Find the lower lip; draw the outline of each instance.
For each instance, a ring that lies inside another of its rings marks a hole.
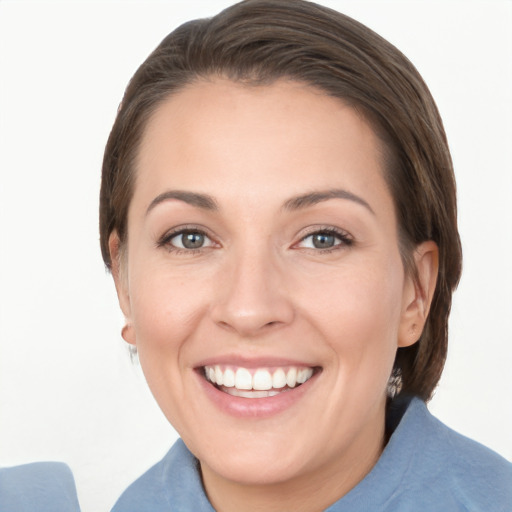
[[[247,418],[264,418],[276,415],[291,407],[303,398],[316,380],[318,373],[315,373],[309,380],[297,387],[274,396],[261,398],[249,398],[233,396],[218,389],[204,378],[201,371],[197,371],[197,376],[206,395],[217,407],[227,414],[238,417]]]

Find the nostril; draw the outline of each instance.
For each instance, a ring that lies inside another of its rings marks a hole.
[[[218,321],[217,323],[220,327],[229,331],[234,331],[235,329],[234,327],[227,322],[225,321]]]

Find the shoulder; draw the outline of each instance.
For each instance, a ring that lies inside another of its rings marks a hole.
[[[38,462],[34,463],[0,469],[0,512],[10,512],[37,511],[68,512],[79,511],[79,506],[74,479],[71,471],[66,464],[57,462]]]
[[[112,512],[139,512],[143,510],[150,510],[156,512],[167,510],[172,506],[172,510],[181,511],[193,510],[199,512],[213,512],[203,490],[197,460],[188,450],[182,441],[178,440],[161,461],[157,463],[127,488],[113,507]]]
[[[381,512],[409,512],[416,509],[425,512],[512,512],[512,464],[488,448],[457,433],[435,418],[428,410],[424,402],[416,398],[399,397],[389,408],[387,421],[391,437],[379,460],[371,472],[348,494],[328,510],[334,512],[361,510],[377,510]]]
[[[416,449],[413,459],[414,463],[408,478],[408,486],[420,487],[424,493],[440,503],[444,500],[459,504],[458,510],[485,511],[490,510],[497,511],[512,511],[512,464],[502,457],[488,448],[454,431],[433,416],[422,401],[414,399],[404,417],[406,430],[404,437],[413,435],[416,439]]]

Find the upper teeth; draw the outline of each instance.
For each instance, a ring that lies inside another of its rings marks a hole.
[[[206,378],[211,382],[220,386],[228,387],[234,387],[240,390],[261,390],[280,389],[286,386],[292,388],[307,381],[313,374],[313,368],[308,367],[304,368],[295,367],[279,368],[272,370],[262,368],[250,370],[245,368],[239,367],[235,368],[217,366],[204,366]]]

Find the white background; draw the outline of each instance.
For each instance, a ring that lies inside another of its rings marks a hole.
[[[83,512],[108,510],[124,488],[166,452],[176,436],[148,392],[139,367],[132,364],[119,334],[122,323],[111,279],[104,271],[98,243],[97,214],[102,152],[125,86],[138,65],[169,31],[188,19],[212,15],[232,2],[228,0],[150,2],[0,0],[0,465],[13,465],[38,460],[64,460],[73,468]],[[512,459],[512,263],[512,3],[508,1],[330,1],[322,2],[357,18],[394,43],[412,60],[429,84],[443,116],[453,154],[459,188],[460,228],[465,253],[464,276],[454,301],[449,358],[442,382],[430,407],[445,423]]]

